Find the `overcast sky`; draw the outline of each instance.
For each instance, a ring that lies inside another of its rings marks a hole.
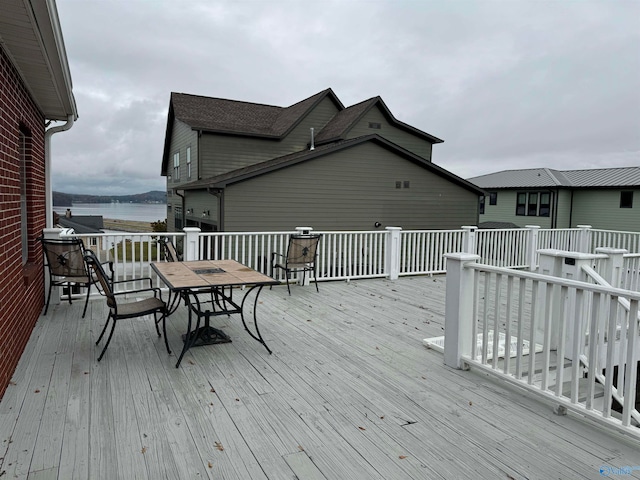
[[[591,1],[471,0],[262,1],[168,0],[56,0],[80,118],[70,131],[54,135],[52,142],[53,190],[71,193],[126,194],[166,189],[165,179],[160,173],[169,98],[172,91],[287,107],[330,86],[346,107],[379,95],[397,119],[444,140],[433,149],[433,162],[464,178],[506,169],[540,167],[571,169],[640,165],[640,0]]]

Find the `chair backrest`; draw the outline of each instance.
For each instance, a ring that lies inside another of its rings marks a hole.
[[[161,239],[161,243],[165,260],[165,261],[170,262],[176,262],[180,261],[180,257],[173,243],[170,239],[164,237]]]
[[[46,258],[48,267],[51,274],[55,276],[74,277],[87,277],[88,273],[84,259],[84,245],[81,239],[72,238],[64,239],[50,239],[40,238]]]
[[[107,298],[107,305],[111,308],[116,308],[117,304],[109,278],[104,270],[102,265],[96,255],[92,250],[86,250],[84,254],[84,260],[88,266],[92,269],[100,284],[101,289]]]
[[[290,235],[287,256],[287,265],[306,265],[310,266],[314,264],[316,260],[319,241],[322,236],[319,234],[312,234],[308,235]]]

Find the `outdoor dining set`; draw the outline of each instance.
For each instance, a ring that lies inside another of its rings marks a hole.
[[[49,285],[44,315],[48,310],[53,287],[67,288],[68,303],[72,302],[73,288],[86,287],[86,297],[82,317],[86,314],[91,289],[94,285],[106,299],[109,314],[95,345],[98,345],[109,330],[106,340],[97,361],[102,359],[112,339],[116,325],[120,320],[153,316],[157,336],[163,336],[168,354],[172,352],[167,335],[166,320],[182,306],[187,307],[188,319],[187,331],[182,336],[183,347],[176,363],[176,369],[190,347],[231,342],[231,338],[223,331],[211,325],[211,319],[223,315],[239,314],[245,330],[272,354],[258,328],[257,309],[263,287],[281,284],[274,277],[276,270],[281,270],[285,276],[289,295],[291,295],[289,280],[293,273],[309,274],[318,290],[316,265],[321,234],[291,234],[289,240],[286,255],[275,252],[271,255],[270,275],[255,270],[233,259],[183,261],[173,242],[164,236],[158,241],[164,260],[150,263],[151,268],[168,289],[168,299],[164,301],[161,288],[153,286],[153,278],[147,277],[115,281],[113,261],[101,262],[93,250],[85,247],[81,238],[47,239],[40,237],[49,274]],[[253,327],[249,327],[244,312],[250,309],[248,300],[253,292]],[[134,289],[121,288],[134,281],[143,287]]]

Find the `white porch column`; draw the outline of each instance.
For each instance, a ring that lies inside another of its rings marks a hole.
[[[308,235],[312,233],[313,229],[312,227],[295,227],[296,233],[296,234],[301,235]],[[303,275],[301,278],[298,274],[298,277],[297,284],[303,286],[309,286],[310,284],[310,275]]]
[[[591,253],[591,231],[592,225],[576,225],[580,230],[579,234],[579,238],[577,248],[578,251],[584,253]]]
[[[183,252],[183,257],[185,261],[198,260],[200,259],[198,250],[199,242],[199,237],[201,229],[197,227],[186,227],[182,229],[186,235],[184,239]]]
[[[476,232],[478,228],[477,226],[462,226],[461,228],[463,231],[463,242],[462,247],[464,253],[476,254],[477,245],[476,240]]]
[[[601,261],[599,274],[613,287],[617,288],[621,288],[623,271],[622,270],[624,262],[624,254],[628,253],[628,250],[605,247],[598,247],[596,250],[596,254],[604,254],[609,257],[606,259],[602,259]]]
[[[43,237],[46,239],[59,239],[61,234],[64,229],[58,228],[44,228],[43,231]],[[50,305],[55,305],[60,303],[60,288],[55,288],[51,293]],[[50,280],[48,272],[44,275],[44,287],[45,303],[46,301],[46,295],[48,294],[50,286]],[[45,266],[44,269],[49,268]],[[46,258],[45,261],[46,264]]]
[[[401,258],[400,254],[401,240],[401,227],[386,227],[388,234],[386,243],[385,260],[385,271],[389,276],[389,280],[398,280],[400,269],[400,262]]]
[[[465,267],[470,263],[475,263],[480,257],[474,254],[464,253],[449,253],[444,255],[447,260],[447,273],[445,311],[444,363],[448,366],[458,369],[463,369],[462,356],[471,356],[472,348],[473,304],[474,283],[476,279],[475,270]]]
[[[530,271],[536,271],[537,267],[537,262],[538,242],[539,232],[540,226],[534,225],[526,225],[525,228],[528,229],[528,234],[527,249],[526,260]]]

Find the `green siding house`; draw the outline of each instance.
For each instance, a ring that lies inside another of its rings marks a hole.
[[[515,224],[520,227],[527,225],[538,225],[543,228],[573,228],[579,225],[589,225],[598,229],[640,232],[640,167],[624,167],[620,168],[573,170],[562,171],[543,168],[503,171],[467,179],[486,191],[486,195],[480,198],[480,227],[487,224],[495,225],[499,222]]]
[[[176,231],[185,226],[198,226],[204,231],[262,231],[291,230],[297,226],[311,226],[317,230],[371,230],[388,226],[399,226],[405,229],[451,229],[478,222],[478,197],[484,193],[481,189],[431,162],[432,146],[441,140],[395,119],[379,96],[346,108],[330,88],[288,107],[280,107],[178,93],[171,93],[161,174],[167,178],[168,204],[168,229]]]

